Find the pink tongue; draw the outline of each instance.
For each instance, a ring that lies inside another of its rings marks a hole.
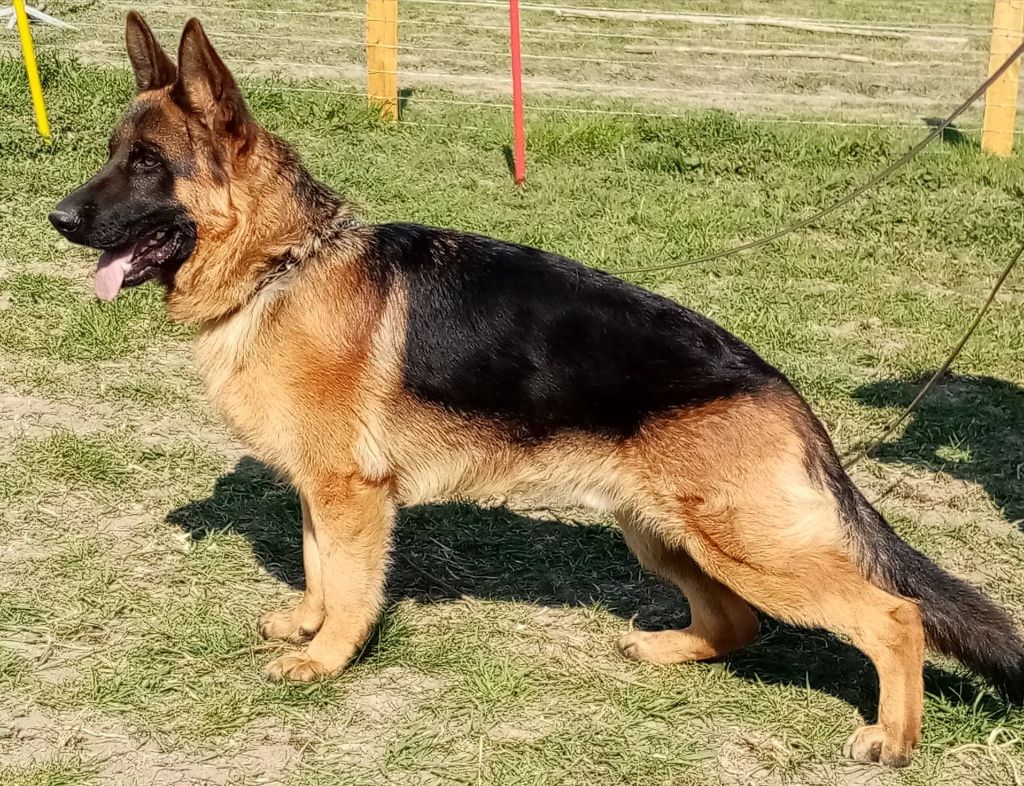
[[[130,268],[135,249],[134,245],[114,252],[105,251],[100,255],[95,280],[95,293],[97,297],[105,301],[111,301],[115,299],[122,285],[125,276]]]

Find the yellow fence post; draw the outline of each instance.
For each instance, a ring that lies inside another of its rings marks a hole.
[[[399,112],[397,69],[398,65],[398,41],[397,37],[398,15],[398,0],[367,0],[367,51],[368,97],[371,103],[379,107],[382,117],[397,121]]]
[[[13,0],[14,8],[29,85],[38,132],[45,140],[50,141],[51,136],[35,54],[24,0]]]
[[[1019,59],[988,89],[985,101],[982,142],[982,150],[1006,157],[1012,153],[1013,147],[1021,64]],[[995,0],[989,66],[989,75],[1001,66],[1021,43],[1024,32],[1024,0]]]

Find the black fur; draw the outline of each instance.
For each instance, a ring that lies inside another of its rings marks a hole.
[[[662,297],[565,258],[534,249],[482,237],[412,225],[389,224],[373,228],[374,273],[383,284],[399,278],[409,301],[403,384],[419,399],[471,416],[499,421],[518,440],[539,440],[570,428],[618,439],[635,434],[648,417],[743,393],[758,391],[781,379],[781,374],[756,355],[754,351],[707,318]]]
[[[990,682],[1006,699],[1015,704],[1024,704],[1024,642],[1010,616],[974,587],[945,571],[900,538],[883,516],[871,505],[845,472],[824,429],[812,418],[808,418],[808,463],[834,495],[860,566],[869,580],[887,591],[918,602],[928,645],[940,652],[955,658]]]
[[[71,214],[79,218],[75,228],[60,229],[69,241],[98,249],[116,249],[148,229],[180,224],[191,220],[184,208],[174,197],[176,170],[170,161],[148,146],[127,143],[113,151],[110,158],[97,174],[62,200],[54,213]],[[148,154],[157,165],[144,168],[136,162]]]

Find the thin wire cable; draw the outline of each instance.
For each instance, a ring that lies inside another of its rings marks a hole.
[[[736,38],[716,36],[694,37],[670,35],[666,36],[663,31],[653,32],[613,32],[524,26],[524,32],[570,38],[577,37],[653,40],[670,38],[674,42],[718,42],[730,44],[770,45],[775,44],[792,48],[808,48],[819,49],[824,52],[841,51],[844,45],[855,47],[859,50],[893,51],[894,46],[905,52],[934,52],[934,47],[910,47],[902,45],[900,40],[889,41],[884,44],[875,42],[838,42],[835,48],[818,43],[783,41],[773,42],[758,38]],[[446,29],[458,27],[475,31],[486,30],[507,33],[507,25],[483,25],[456,20],[436,21],[424,19],[404,19],[400,20],[402,26],[442,27]],[[985,32],[974,34],[962,34],[959,38],[987,38],[992,29],[986,28]],[[367,18],[367,21],[388,21],[381,18]]]
[[[881,433],[864,447],[855,451],[852,455],[844,461],[844,469],[849,470],[881,445],[910,415],[934,386],[946,373],[960,354],[984,318],[1006,279],[1024,254],[1024,244],[1022,244],[998,277],[988,296],[978,311],[974,319],[965,331],[942,365],[921,389],[907,407],[883,429]]]
[[[318,43],[343,46],[354,45],[366,47],[366,39],[346,39],[283,35],[279,34],[265,35],[250,32],[242,33],[218,30],[214,36],[218,39],[225,38],[243,41],[290,41],[298,43]],[[76,22],[77,27],[87,29],[109,30],[110,26],[104,23]],[[181,31],[176,29],[153,26],[152,30],[156,35],[178,36]],[[116,45],[119,49],[124,47],[121,43],[103,41],[99,43]]]
[[[850,51],[811,43],[723,38],[665,36],[661,34],[626,34],[534,28],[529,33],[564,37],[591,36],[659,41],[669,41],[673,44],[686,43],[709,45],[748,45],[760,47],[766,53],[758,56],[769,57],[778,56],[770,52],[772,46],[780,47],[781,51],[807,49],[809,58],[820,56],[824,58],[834,55],[858,55],[864,52],[884,51],[891,54],[894,46],[866,45],[854,45]],[[265,35],[249,32],[217,31],[215,36],[241,39],[280,40],[308,43],[365,45],[365,39],[341,39],[317,36]],[[402,19],[400,25],[425,25],[443,27],[447,30],[453,27],[462,27],[469,30],[493,30],[507,33],[507,28],[502,26],[461,25],[456,22],[437,22]],[[507,50],[474,50],[450,48],[428,48],[407,40],[403,44],[392,45],[397,48],[427,49],[431,51],[447,51],[470,54],[491,54],[508,56]],[[531,55],[536,58],[557,59],[585,59],[589,61],[629,64],[641,63],[645,61],[579,57],[560,55]],[[898,65],[917,66],[939,63],[946,65],[963,65],[962,61],[901,61]],[[110,30],[110,22],[75,22],[78,28],[87,29]],[[898,52],[935,53],[935,48],[916,48],[900,47]],[[153,27],[154,33],[173,36],[180,34],[178,29]],[[673,48],[657,50],[658,52],[694,53],[689,49]],[[369,17],[366,21],[392,21]],[[985,52],[977,51],[978,57],[985,56]],[[725,55],[733,56],[733,52],[725,51]]]
[[[746,16],[700,12],[670,12],[648,9],[535,4],[527,3],[519,7],[524,11],[556,13],[589,12],[593,13],[622,14],[657,17],[658,21],[666,21],[664,17],[678,18],[684,22],[688,18],[719,19],[754,22],[766,18],[759,16]],[[950,31],[987,29],[977,25],[937,25],[924,22],[883,25],[844,19],[794,17],[772,17],[773,20],[812,25],[838,25],[855,29],[890,32],[895,31],[926,32],[932,30],[945,33]],[[507,10],[504,4],[487,0],[404,0],[411,5],[437,5],[455,7],[490,8],[497,10]]]
[[[897,128],[916,129],[920,123],[896,119],[889,122],[872,122],[823,118],[806,119],[777,115],[778,116],[759,114],[745,118],[752,122],[776,125],[814,126],[848,128],[866,128],[889,129]],[[535,113],[663,119],[686,119],[692,115],[680,113],[604,108],[592,108],[546,105],[534,105],[531,110]],[[365,93],[355,90],[316,88],[277,84],[265,85],[256,82],[248,84],[247,89],[293,93],[308,93],[360,98],[365,98]],[[418,96],[414,100],[413,104],[445,104],[505,111],[511,108],[511,103]],[[64,42],[50,42],[42,44],[37,44],[37,48],[66,48]],[[240,71],[239,76],[260,78],[261,69]],[[980,125],[958,126],[959,131],[972,132],[980,130]],[[114,49],[104,50],[101,43],[91,49],[112,54]],[[265,65],[265,61],[242,60],[235,61]],[[1024,137],[1024,128],[1016,130],[1015,135]],[[0,42],[0,53],[5,51],[4,42]],[[452,125],[440,123],[438,127]],[[119,45],[115,50],[121,52]]]
[[[282,16],[305,16],[331,18],[344,18],[365,19],[365,12],[343,11],[306,11],[294,9],[261,9],[230,5],[221,5],[220,7],[202,9],[202,13],[218,12],[236,14],[258,14]],[[195,6],[163,4],[157,7],[147,8],[145,13],[168,13],[175,12],[193,15],[198,12]],[[124,10],[138,9],[139,3],[106,3],[105,8]]]
[[[895,74],[890,70],[860,70],[859,65],[883,65],[892,69],[913,68],[933,68],[937,66],[965,67],[964,61],[891,61],[879,64],[851,61],[851,68],[845,70],[724,64],[718,63],[699,65],[702,69],[794,75],[832,75],[860,79],[872,77],[890,78]],[[523,58],[529,60],[547,60],[572,62],[628,65],[647,67],[674,67],[692,69],[694,65],[678,59],[674,62],[647,60],[564,55],[535,54],[524,51]],[[218,32],[218,38],[227,38],[233,41],[288,41],[300,43],[362,48],[365,44],[365,40],[324,38],[304,36],[265,35],[228,32]],[[508,51],[463,49],[404,43],[380,47],[398,49],[402,55],[427,52],[507,58]],[[748,61],[777,56],[768,51],[754,54],[738,54],[695,49],[677,53],[704,56],[717,56]],[[916,74],[915,79],[933,80],[966,79],[971,77],[973,69],[968,66],[965,72],[931,73]],[[112,53],[121,50],[121,44],[99,40],[93,48],[101,46]],[[341,67],[311,62],[307,63],[284,63],[288,65],[307,65],[314,68]],[[96,23],[78,23],[81,28],[107,29],[107,25]],[[178,31],[164,28],[152,28],[157,35],[176,35]],[[467,79],[496,77],[444,74],[445,77]],[[654,51],[653,55],[676,54],[673,49]],[[637,87],[641,90],[670,90],[670,88],[651,88]],[[601,87],[618,87],[612,83]],[[576,85],[586,87],[597,87],[594,85]],[[50,45],[64,45],[58,41]],[[807,59],[817,57],[816,52]]]
[[[634,53],[641,56],[646,54],[655,55],[678,54],[727,57],[731,59],[743,58],[747,60],[780,57],[770,49],[774,42],[730,41],[722,43],[740,43],[759,44],[762,49],[753,53],[737,52],[709,46],[684,48],[672,47]],[[249,32],[217,31],[217,37],[243,41],[289,41],[299,43],[313,43],[334,46],[365,46],[365,39],[328,38],[316,36],[266,35]],[[524,59],[647,66],[658,65],[691,66],[681,61],[669,64],[648,59],[628,59],[582,55],[554,55],[523,52]],[[748,65],[715,64],[713,68],[728,70],[753,70],[789,74],[829,74],[867,76],[892,76],[889,71],[873,71],[826,69],[753,67]],[[382,49],[393,48],[405,53],[421,51],[508,58],[508,50],[483,50],[432,46],[406,41],[400,44],[378,45]],[[910,60],[900,61],[868,62],[869,56],[863,56],[866,61],[848,60],[853,66],[866,65],[882,65],[891,68],[916,68],[942,66],[965,67],[965,62],[944,60],[921,61]],[[845,56],[858,56],[860,52],[839,52],[823,49],[804,53],[789,53],[786,57],[813,59],[832,59],[843,60]],[[76,26],[85,29],[109,30],[109,24],[80,22]],[[177,36],[179,30],[154,26],[153,32],[159,35]],[[946,74],[920,74],[919,78],[947,79]],[[673,39],[673,43],[681,40],[709,44],[709,39]],[[788,44],[779,42],[779,46],[789,48]],[[921,49],[916,52],[935,52]]]
[[[895,128],[918,128],[918,123],[875,123],[820,119],[798,119],[780,116],[768,116],[758,115],[748,119],[752,122],[783,125],[801,125],[890,129]],[[686,119],[693,115],[668,113],[646,112],[631,110],[595,109],[553,106],[534,106],[531,111],[537,112],[638,117],[660,119]],[[511,107],[511,103],[492,102],[418,96],[414,99],[413,104],[439,104],[463,106],[496,110],[507,112]],[[323,88],[314,88],[297,86],[273,85],[262,89],[273,91],[364,97],[364,93]],[[980,127],[972,126],[959,129],[966,131],[977,131]],[[452,124],[436,124],[445,127],[452,128]],[[466,128],[464,124],[459,124],[458,128]],[[1023,128],[1017,134],[1024,135]]]
[[[784,47],[788,49],[805,48],[825,54],[837,53],[854,54],[866,51],[879,51],[891,53],[895,47],[902,53],[934,53],[935,47],[914,47],[902,46],[897,40],[885,44],[869,43],[848,44],[854,49],[848,51],[840,44],[836,47],[824,47],[820,44],[811,43],[713,37],[680,37],[672,35],[670,39],[674,42],[737,44]],[[523,27],[531,35],[539,34],[565,38],[590,37],[642,40],[665,40],[663,33],[612,33],[601,31],[570,30],[533,27]],[[237,12],[298,15],[361,19],[365,21],[394,21],[381,18],[367,17],[357,13],[337,12],[279,11],[263,9],[220,8],[205,9],[204,14]],[[439,27],[449,30],[454,27],[474,31],[492,31],[507,34],[507,25],[484,25],[453,20],[440,21],[402,18],[401,23],[403,29],[410,26]],[[190,9],[183,6],[165,6],[147,11],[152,14],[176,10],[185,11]],[[111,23],[79,22],[76,26],[109,29]],[[971,34],[966,37],[987,38],[993,30],[986,28],[985,33]],[[286,40],[301,40],[297,37],[277,36],[266,36],[266,38],[280,38]],[[111,8],[134,8],[130,5],[119,6],[115,5]],[[979,56],[986,53],[978,51]],[[179,31],[169,31],[175,34]]]
[[[634,91],[659,95],[693,98],[708,96],[720,96],[799,101],[802,97],[795,94],[740,91],[704,88],[657,87],[611,83],[582,83],[548,80],[527,76],[524,81],[529,87],[557,90],[573,90],[580,88],[611,94],[617,89],[627,88]],[[381,71],[377,73],[392,74],[414,80],[450,81],[455,80],[503,85],[506,81],[503,76],[484,74],[461,74],[420,70],[406,67],[396,71]],[[316,63],[307,61],[267,60],[250,59],[231,56],[234,62],[264,66],[264,71],[271,70],[276,66],[327,71],[344,71],[356,67],[355,63],[337,64]],[[885,105],[923,109],[936,107],[943,103],[937,99],[883,99],[851,94],[834,103]],[[782,69],[780,73],[791,73],[801,75],[842,75],[852,79],[888,75],[884,72],[852,72],[816,70]],[[120,53],[122,46],[109,42],[84,42],[90,50],[112,55]],[[967,79],[964,75],[948,74],[932,74],[926,78],[941,78],[947,81]],[[745,71],[772,73],[771,69],[747,67]],[[731,66],[708,66],[707,70],[727,69]],[[658,116],[678,117],[682,115],[662,113]],[[63,46],[58,42],[53,42],[51,46]],[[246,40],[241,36],[234,40]]]
[[[679,268],[719,259],[766,245],[780,238],[810,226],[844,206],[886,180],[914,158],[984,94],[992,84],[1000,78],[1024,52],[1024,44],[1020,44],[1001,66],[997,69],[957,108],[922,139],[894,162],[832,204],[803,219],[767,236],[712,253],[680,262],[648,267],[634,268],[615,272],[620,276]]]
[[[656,87],[623,83],[582,83],[565,80],[547,80],[525,75],[523,84],[533,88],[570,91],[580,89],[591,90],[609,94],[615,90],[627,89],[634,92],[689,98],[704,96],[716,96],[782,100],[792,102],[808,98],[795,93],[771,93],[763,91],[744,91],[702,88]],[[454,80],[504,85],[508,78],[494,74],[456,74],[412,69],[407,67],[397,70],[383,70],[376,73],[391,74],[407,78],[435,80],[439,81]],[[886,105],[921,109],[942,106],[945,102],[938,99],[883,99],[860,95],[850,94],[835,101],[835,105],[854,104]]]
[[[881,25],[844,19],[793,17],[778,17],[771,20],[797,24],[842,26],[847,28],[885,33],[901,33],[918,34],[932,32],[943,35],[960,35],[977,36],[990,34],[992,28],[981,25],[940,25],[908,22],[901,25]],[[681,23],[689,17],[727,20],[737,24],[755,24],[766,17],[692,12],[684,14],[645,9],[526,4],[520,7],[525,11],[552,13],[592,12],[596,13],[645,15],[656,16],[652,21],[672,21],[661,18],[667,15],[678,16]],[[365,12],[347,11],[307,11],[295,9],[263,9],[231,5],[223,5],[216,8],[203,9],[203,13],[253,14],[366,19]],[[504,13],[508,7],[500,2],[488,2],[484,0],[405,0],[411,4],[490,9]],[[184,5],[163,5],[148,9],[148,13],[195,13],[195,7]],[[134,4],[108,3],[104,7],[122,10],[136,8]]]
[[[587,37],[639,39],[655,39],[668,37],[660,33],[648,32],[614,33],[602,31],[592,31],[528,27],[523,29],[531,33],[540,33],[570,37],[578,36]],[[901,44],[902,39],[893,39],[883,44],[876,42],[840,42],[838,46],[847,45],[863,49],[890,50],[897,46],[902,51],[932,52],[935,48],[923,47],[908,47]],[[671,35],[672,41],[719,41],[727,43],[762,44],[764,40],[711,37],[696,38],[678,37]],[[992,28],[986,28],[984,32],[958,34],[947,42],[959,42],[959,39],[986,38],[992,33]],[[773,42],[790,47],[822,48],[822,44],[806,42],[788,42]],[[428,26],[450,26],[443,23],[424,20],[403,20],[402,24],[412,24]],[[473,29],[505,30],[500,26],[461,25]],[[831,51],[828,47],[824,51]]]

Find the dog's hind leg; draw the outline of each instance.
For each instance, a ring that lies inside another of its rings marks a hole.
[[[920,738],[923,704],[924,631],[918,606],[912,601],[892,594],[869,583],[849,555],[840,550],[811,553],[796,548],[778,552],[776,560],[750,562],[725,553],[720,544],[709,540],[696,553],[706,568],[731,586],[733,590],[770,615],[804,627],[825,628],[846,637],[871,659],[879,675],[880,692],[877,723],[857,729],[843,749],[852,758],[899,766],[907,765]]]
[[[301,601],[293,608],[267,613],[260,618],[259,630],[262,637],[269,640],[276,639],[299,643],[312,638],[321,627],[325,613],[320,560],[315,530],[312,520],[309,506],[304,495],[300,495],[302,518],[302,549],[305,580],[305,590]]]
[[[924,626],[917,603],[874,584],[863,570],[837,498],[826,480],[814,474],[816,451],[832,450],[815,436],[802,403],[784,391],[717,404],[700,412],[683,413],[646,432],[633,457],[638,489],[647,496],[641,514],[660,541],[685,551],[707,576],[753,606],[778,619],[806,627],[825,628],[846,637],[871,659],[880,677],[878,723],[858,729],[844,747],[850,757],[898,766],[907,764],[920,736],[923,705]]]
[[[866,577],[850,547],[833,497],[809,478],[799,457],[761,464],[751,471],[745,484],[709,482],[699,501],[691,495],[680,496],[678,536],[701,569],[745,600],[776,618],[806,627],[825,628],[846,637],[871,659],[880,677],[878,723],[856,730],[844,750],[855,759],[878,761],[891,766],[907,765],[920,736],[923,707],[923,664],[925,639],[920,610],[915,602],[877,587]]]
[[[633,630],[619,639],[618,646],[623,655],[634,660],[663,664],[715,659],[745,646],[756,638],[759,627],[758,617],[749,604],[721,583],[707,575],[683,549],[668,545],[644,522],[621,515],[619,521],[627,543],[643,566],[678,586],[686,597],[690,607],[691,621],[686,629],[653,632]]]

